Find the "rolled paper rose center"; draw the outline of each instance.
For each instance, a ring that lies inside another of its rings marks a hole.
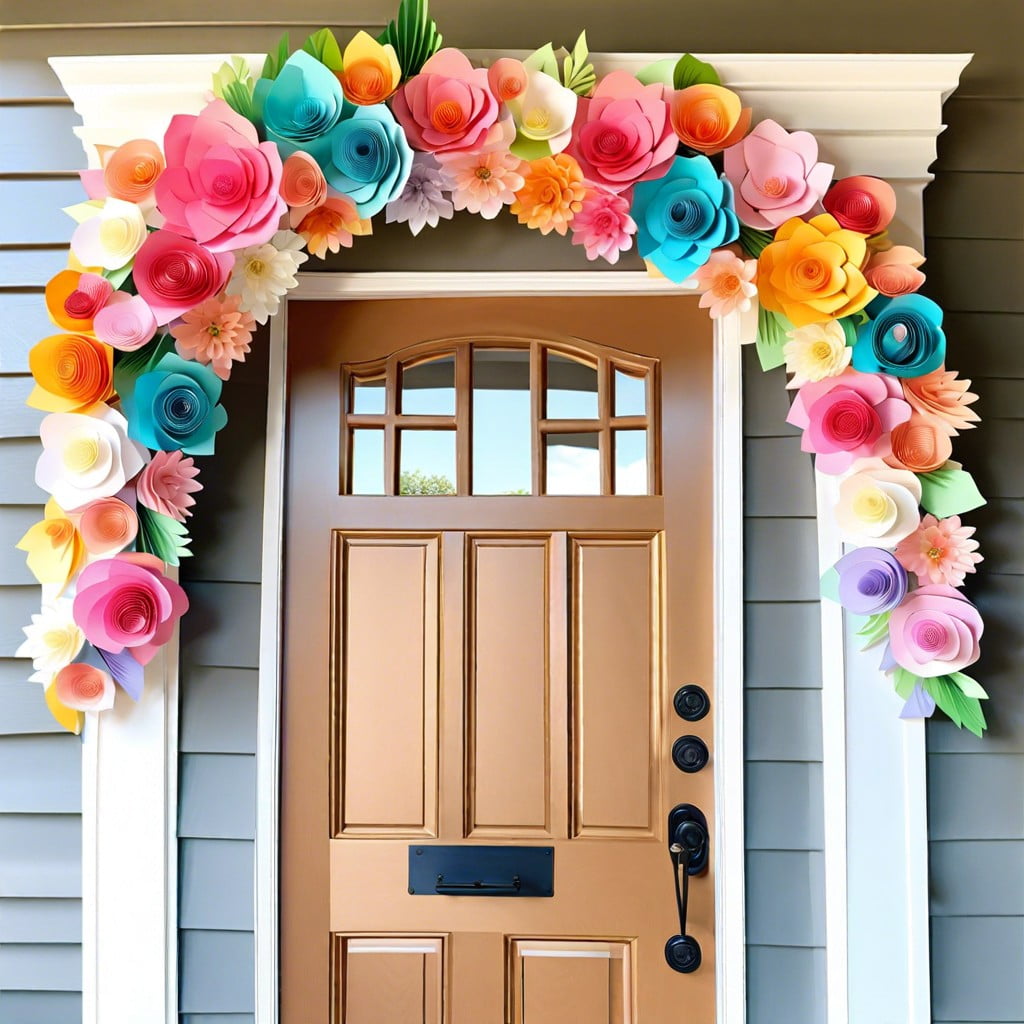
[[[770,176],[763,180],[759,187],[759,191],[767,197],[774,198],[782,197],[786,194],[788,187],[788,183],[785,178],[776,176]]]
[[[124,248],[128,245],[131,233],[129,223],[123,218],[117,217],[105,220],[100,226],[99,239],[102,246],[112,252],[117,252]]]
[[[158,609],[153,596],[147,591],[138,587],[128,587],[118,592],[111,600],[108,609],[108,620],[115,630],[120,634],[122,639],[137,639],[141,637],[144,643],[158,617]]]
[[[464,129],[466,125],[466,116],[460,104],[453,100],[446,100],[436,105],[431,112],[431,125],[435,130],[448,134],[455,133]]]
[[[948,642],[948,635],[946,627],[941,623],[933,619],[926,619],[914,624],[911,631],[912,640],[917,648],[924,653],[931,654],[941,651],[945,648]]]
[[[349,177],[360,183],[372,183],[379,180],[387,168],[389,145],[382,126],[374,123],[361,124],[350,119],[335,130],[333,149],[334,163]]]
[[[895,506],[891,497],[877,487],[864,487],[857,494],[853,502],[852,507],[855,516],[865,524],[877,524],[884,523],[895,514]]]
[[[797,282],[800,287],[807,289],[816,289],[828,280],[828,270],[821,259],[813,257],[804,257],[795,264],[793,271]]]
[[[202,390],[185,387],[176,387],[167,390],[162,397],[159,413],[160,424],[169,434],[190,435],[206,419],[210,408],[210,401]]]
[[[70,473],[77,474],[85,473],[94,466],[99,459],[101,448],[99,437],[80,435],[69,442],[65,447],[63,453],[63,464]]]
[[[205,291],[205,285],[208,280],[206,269],[197,255],[191,252],[168,251],[161,254],[153,264],[150,282],[155,291],[163,297],[177,298]]]
[[[668,211],[671,224],[676,230],[677,235],[689,234],[695,231],[701,222],[701,210],[699,204],[692,199],[681,199],[672,203]]]
[[[510,75],[500,77],[498,84],[498,98],[504,102],[519,96],[525,87],[525,82],[521,77]]]
[[[525,116],[523,120],[524,129],[525,128],[532,132],[543,132],[547,130],[551,122],[551,112],[547,109],[540,106],[529,111]]]
[[[878,597],[884,595],[890,589],[892,582],[891,575],[879,568],[874,568],[867,571],[858,581],[857,588],[860,594],[869,597]]]
[[[140,185],[147,184],[156,176],[157,170],[157,165],[155,161],[143,158],[136,161],[131,170],[131,175],[135,183]]]
[[[845,450],[850,450],[877,439],[881,433],[881,422],[875,410],[858,395],[837,401],[829,407],[822,421],[823,430],[834,442]]]
[[[860,224],[872,224],[879,218],[878,204],[874,196],[864,191],[856,190],[847,193],[841,207],[842,215],[850,222]]]
[[[594,141],[594,149],[597,155],[611,157],[618,155],[622,150],[625,144],[625,140],[622,132],[615,128],[605,128],[596,137]]]
[[[385,77],[382,68],[372,61],[359,61],[345,69],[342,81],[343,92],[351,99],[369,103],[377,102],[383,99],[390,83]]]
[[[327,117],[327,112],[323,101],[311,96],[305,96],[295,105],[293,116],[296,126],[301,129],[318,127]]]
[[[64,304],[64,310],[69,316],[78,319],[88,319],[93,317],[103,306],[105,300],[100,292],[90,293],[79,288],[66,297]]]
[[[74,530],[73,524],[68,519],[55,519],[47,521],[46,527],[46,533],[54,547],[60,546],[65,544],[71,540]]]
[[[213,198],[220,199],[227,199],[234,198],[239,190],[239,184],[231,175],[224,173],[216,175],[212,183],[212,188]]]
[[[892,334],[895,341],[902,344],[908,336],[908,329],[906,325],[898,322],[892,329]]]

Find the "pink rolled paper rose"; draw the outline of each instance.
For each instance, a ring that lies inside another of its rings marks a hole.
[[[135,351],[149,342],[156,334],[157,324],[154,314],[144,299],[137,295],[131,295],[121,291],[115,291],[107,305],[96,314],[93,324],[93,331],[98,339],[118,350],[128,352]]]
[[[63,705],[78,711],[100,711],[108,709],[114,705],[115,691],[113,680],[109,674],[91,665],[83,663],[73,663],[58,671],[53,682],[57,697]]]
[[[140,664],[147,664],[172,635],[176,622],[188,608],[189,603],[184,591],[178,584],[164,575],[162,562],[154,556],[142,553],[122,553],[112,558],[94,562],[85,568],[79,577],[73,609],[74,618],[91,644],[102,650],[115,654],[128,650]]]
[[[917,676],[929,678],[961,671],[980,658],[980,638],[983,632],[983,621],[975,606],[953,587],[945,584],[931,584],[914,590],[892,613],[889,623],[889,639],[891,655],[897,664]]]
[[[165,218],[167,230],[196,240],[215,253],[266,243],[276,231],[286,203],[278,195],[283,165],[275,142],[260,143],[255,127],[222,100],[213,100],[197,115],[175,115],[163,139],[167,166],[154,185],[158,208]]]
[[[828,474],[842,474],[859,458],[884,458],[892,454],[890,431],[910,418],[912,411],[898,380],[887,375],[862,373],[847,367],[840,375],[809,383],[800,388],[786,421],[804,430],[801,450],[817,454],[816,468]]]
[[[790,133],[771,119],[760,122],[741,142],[724,150],[724,173],[735,189],[735,211],[741,222],[753,228],[773,230],[789,219],[810,212],[828,188],[834,171],[834,165],[818,162],[818,143],[812,134],[801,131]]]
[[[587,180],[612,192],[621,192],[638,182],[663,177],[674,159],[678,142],[671,120],[669,103],[664,99],[664,87],[659,84],[643,85],[627,72],[615,70],[603,78],[590,99],[581,99],[578,104],[572,140],[566,151],[576,158]]]
[[[896,210],[896,197],[892,186],[884,180],[869,176],[851,176],[839,180],[824,194],[823,205],[828,213],[832,214],[842,227],[868,235],[874,235],[884,230],[891,222]]]

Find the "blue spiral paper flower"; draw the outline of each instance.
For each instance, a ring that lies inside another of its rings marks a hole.
[[[899,377],[913,378],[925,375],[939,368],[945,361],[946,341],[942,328],[943,311],[935,302],[917,293],[891,298],[872,307],[874,319],[858,327],[852,358],[854,368],[863,372],[880,372]]]
[[[677,157],[663,178],[638,183],[635,188],[631,213],[638,226],[637,246],[640,256],[648,260],[670,280],[681,283],[707,262],[713,249],[734,242],[739,237],[739,223],[733,209],[733,191],[730,183],[717,175],[711,162],[704,156]]]

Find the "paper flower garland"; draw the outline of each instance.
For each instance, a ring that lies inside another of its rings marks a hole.
[[[789,416],[820,471],[838,476],[836,519],[851,548],[823,580],[823,591],[865,620],[859,633],[867,646],[884,643],[881,668],[891,675],[906,717],[942,711],[980,735],[982,686],[962,672],[977,660],[983,625],[976,608],[956,590],[982,559],[973,532],[959,517],[984,503],[969,474],[951,458],[954,436],[978,422],[969,383],[947,368],[942,309],[916,292],[924,282],[921,253],[887,238],[897,207],[893,187],[868,175],[835,178],[813,135],[762,119],[751,131],[752,113],[709,65],[689,55],[630,74],[621,70],[597,78],[583,33],[561,62],[549,43],[524,60],[504,56],[478,68],[459,50],[445,47],[423,0],[401,0],[400,12],[378,41],[359,31],[342,49],[327,28],[315,33],[291,56],[285,37],[254,80],[238,57],[214,74],[212,99],[198,114],[173,116],[162,140],[137,139],[99,150],[101,167],[81,173],[88,200],[66,210],[75,221],[69,264],[45,288],[45,307],[58,332],[36,344],[28,356],[35,384],[28,403],[45,412],[35,480],[50,496],[42,519],[18,542],[46,597],[21,647],[58,723],[77,733],[85,714],[112,707],[117,686],[137,701],[143,689],[143,667],[170,637],[188,599],[166,570],[190,554],[187,524],[202,488],[195,458],[212,454],[227,417],[220,395],[234,365],[248,355],[256,326],[275,314],[305,261],[352,246],[379,215],[418,234],[463,210],[490,220],[507,211],[526,227],[567,237],[591,259],[614,263],[635,245],[651,273],[696,287],[712,318],[759,305],[757,348],[764,369],[785,364],[795,396]]]

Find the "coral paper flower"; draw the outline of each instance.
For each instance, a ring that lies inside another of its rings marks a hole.
[[[527,71],[522,62],[514,58],[499,58],[488,69],[487,73],[490,90],[501,103],[508,103],[522,95],[527,86]]]
[[[25,402],[32,407],[50,412],[79,412],[108,401],[114,396],[113,383],[113,352],[110,347],[92,337],[78,334],[60,334],[48,337],[37,343],[29,352],[29,366],[35,381],[35,386]]]
[[[909,420],[894,428],[891,435],[892,453],[884,459],[889,465],[910,470],[917,473],[930,473],[942,467],[952,455],[952,442],[949,434],[933,421],[918,414],[912,414]]]
[[[865,270],[865,276],[870,286],[883,295],[892,297],[916,292],[925,283],[926,275],[918,269],[925,259],[921,254],[911,247],[901,245],[871,254]]]
[[[841,374],[851,362],[853,349],[847,343],[845,333],[841,325],[833,320],[824,323],[807,325],[788,332],[789,341],[784,346],[787,372],[793,375],[787,386],[788,389],[799,388],[808,383],[818,381]]]
[[[982,618],[973,604],[952,587],[944,584],[931,584],[914,590],[892,614],[889,623],[889,639],[891,655],[897,664],[917,676],[928,678],[962,671],[980,658],[980,638],[983,632]]]
[[[90,272],[84,273],[69,269],[60,272],[49,281],[45,290],[45,300],[50,319],[59,327],[68,332],[90,334],[94,331],[93,320],[110,300],[114,290],[112,283],[101,276]]]
[[[164,169],[165,161],[159,146],[151,139],[133,139],[116,148],[98,147],[103,169],[82,171],[80,175],[87,194],[92,198],[102,198],[109,196],[145,207],[152,203],[154,186]]]
[[[109,302],[95,317],[93,328],[97,338],[114,348],[127,352],[135,351],[147,344],[156,335],[157,323],[152,310],[142,297],[119,291],[113,294]]]
[[[859,327],[852,361],[855,368],[867,372],[883,372],[899,377],[920,377],[937,369],[945,362],[946,340],[942,329],[943,311],[935,302],[923,296],[912,294],[885,300],[875,312],[874,319]]]
[[[724,156],[725,174],[736,189],[736,211],[741,222],[753,228],[773,230],[791,218],[803,215],[812,209],[829,186],[834,170],[834,165],[818,162],[818,145],[813,135],[801,131],[790,133],[773,120],[761,121],[740,143],[726,149]]]
[[[96,208],[96,212],[80,223],[73,233],[70,244],[72,252],[82,265],[114,270],[124,267],[136,254],[147,238],[147,229],[142,210],[135,204],[112,197]]]
[[[84,563],[87,556],[85,544],[73,521],[51,496],[46,503],[43,520],[33,525],[18,542],[17,547],[27,553],[26,562],[29,569],[40,583],[57,585],[62,591]]]
[[[140,553],[122,553],[111,558],[93,562],[82,571],[74,601],[74,615],[89,642],[104,651],[116,654],[128,649],[140,664],[147,664],[161,647],[170,639],[177,620],[188,608],[189,603],[184,591],[178,584],[164,575],[162,562],[154,556]]]
[[[427,224],[435,228],[441,219],[452,219],[454,212],[453,204],[444,194],[451,187],[448,179],[432,155],[419,153],[415,157],[410,175],[400,195],[387,205],[386,212],[386,223],[407,223],[413,236],[418,235]]]
[[[896,556],[908,571],[916,573],[921,580],[958,587],[963,585],[966,573],[976,573],[976,564],[984,559],[977,552],[979,543],[972,538],[976,528],[962,525],[960,517],[955,515],[941,520],[930,514],[926,514],[915,532],[900,542],[895,551]]]
[[[896,210],[896,197],[892,186],[884,180],[869,176],[851,176],[838,180],[825,194],[821,203],[827,212],[834,216],[841,226],[871,236],[883,231],[891,222]]]
[[[970,407],[979,397],[968,390],[971,384],[970,380],[958,380],[957,372],[939,368],[924,376],[901,378],[904,396],[916,413],[930,420],[951,435],[957,435],[960,430],[972,429],[981,417]]]
[[[14,653],[17,658],[32,658],[34,672],[30,677],[30,681],[49,685],[54,674],[74,660],[78,655],[85,641],[85,636],[73,617],[73,607],[71,598],[59,598],[51,602],[44,603],[39,614],[32,614],[30,625],[22,628],[27,638]]]
[[[870,459],[854,465],[854,471],[840,482],[839,499],[835,509],[836,519],[846,541],[851,544],[892,548],[916,529],[920,522],[919,504],[922,492],[919,478],[911,472],[889,468],[879,460]]]
[[[359,31],[348,43],[342,56],[342,71],[336,73],[346,100],[357,105],[373,105],[383,103],[399,86],[401,79],[401,69],[394,47],[390,44],[381,44],[364,31]]]
[[[372,231],[370,220],[360,219],[354,205],[348,198],[330,197],[320,206],[309,212],[297,226],[297,231],[305,239],[308,250],[322,259],[328,251],[338,253],[341,247],[350,248],[356,235],[369,235]]]
[[[571,141],[579,99],[576,93],[565,87],[556,79],[537,69],[528,69],[525,88],[515,97],[505,101],[516,128],[516,138],[511,147],[512,154],[527,160],[553,155],[565,150]]]
[[[327,197],[327,182],[322,170],[315,160],[307,152],[297,151],[289,156],[283,165],[280,192],[282,199],[291,209],[301,209],[304,214],[322,203]]]
[[[515,201],[515,193],[524,186],[524,178],[521,172],[523,165],[519,158],[506,151],[498,150],[489,150],[478,153],[441,155],[439,161],[451,183],[454,210],[465,210],[488,219],[494,219],[505,205],[509,205]]]
[[[256,324],[251,312],[240,310],[241,296],[212,297],[194,309],[183,314],[180,322],[171,327],[170,332],[175,339],[177,352],[181,356],[210,366],[221,380],[229,379],[233,361],[242,362],[250,349],[250,344]]]
[[[766,309],[782,313],[797,327],[843,317],[860,310],[876,297],[876,292],[868,286],[862,270],[867,258],[866,238],[861,234],[842,228],[830,214],[821,214],[806,222],[797,217],[790,219],[779,228],[772,243],[766,246],[759,257],[758,288],[761,303]]]
[[[545,235],[554,230],[564,237],[575,214],[580,211],[588,190],[578,163],[567,153],[558,153],[523,165],[524,182],[509,210],[518,217],[519,223],[538,229]]]
[[[77,711],[90,711],[99,712],[113,707],[115,698],[115,689],[113,681],[109,674],[91,665],[83,663],[72,663],[61,669],[54,678],[53,685],[57,699],[65,706]]]
[[[258,324],[265,324],[269,317],[277,313],[281,297],[297,285],[296,273],[299,267],[309,259],[308,253],[302,251],[305,240],[292,231],[286,229],[276,233],[268,244],[244,248],[235,254],[234,266],[226,291],[241,296],[240,310],[251,311]]]
[[[739,97],[732,91],[719,85],[707,83],[690,86],[674,93],[671,98],[670,113],[672,126],[678,138],[688,147],[709,156],[713,155],[739,142],[750,128],[751,108],[743,108]]]
[[[90,554],[102,557],[121,551],[134,541],[138,533],[138,517],[135,509],[116,497],[95,499],[78,512],[78,529],[84,543]]]
[[[575,215],[571,223],[573,245],[584,245],[588,260],[595,260],[600,257],[612,264],[617,263],[621,252],[628,251],[632,246],[637,225],[630,215],[630,201],[627,196],[596,189],[588,193],[579,212]]]
[[[676,153],[677,142],[662,84],[643,85],[625,71],[614,71],[601,80],[591,98],[580,101],[569,152],[578,160],[587,180],[613,192],[623,191],[636,183],[660,178],[668,172]]]
[[[863,615],[873,615],[890,611],[901,603],[908,591],[908,576],[903,565],[892,552],[876,547],[863,547],[851,551],[838,560],[834,567],[839,577],[838,591],[840,602],[844,608],[854,614]]]
[[[694,279],[701,293],[700,308],[708,308],[711,319],[719,318],[735,311],[745,312],[751,308],[752,299],[758,292],[754,282],[758,263],[754,260],[743,260],[730,250],[722,249],[712,252],[707,262],[695,272]]]
[[[182,522],[192,514],[190,510],[197,500],[191,496],[204,488],[196,478],[200,472],[192,458],[184,456],[180,450],[166,452],[157,450],[150,462],[143,470],[136,482],[137,497],[140,504],[156,512]]]

